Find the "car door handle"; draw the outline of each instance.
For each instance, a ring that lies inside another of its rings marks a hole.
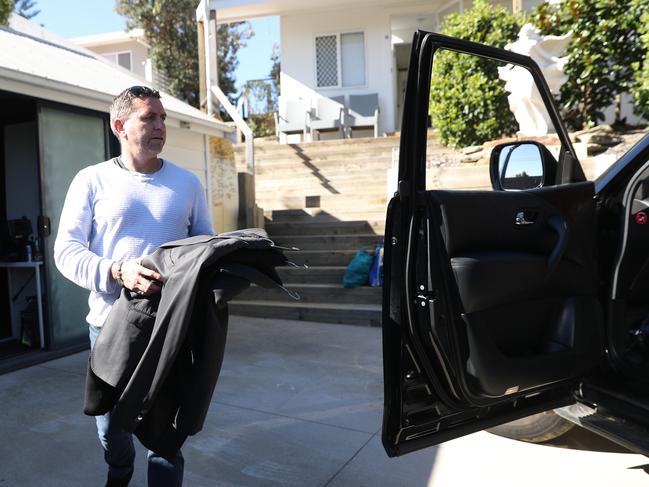
[[[515,220],[515,225],[521,226],[530,225],[531,225],[535,223],[535,219],[526,214],[525,211],[520,211],[516,213]]]
[[[548,224],[557,234],[557,241],[548,259],[548,275],[552,273],[560,261],[567,246],[567,239],[568,229],[565,221],[560,215],[552,215],[548,220]]]

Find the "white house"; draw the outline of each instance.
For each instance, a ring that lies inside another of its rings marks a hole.
[[[119,155],[118,142],[110,131],[108,110],[113,97],[129,86],[147,84],[144,78],[88,50],[78,46],[14,14],[8,27],[0,28],[0,193],[0,345],[20,341],[21,317],[30,296],[37,294],[31,271],[40,270],[43,300],[41,323],[44,336],[44,347],[58,353],[87,346],[87,328],[84,324],[87,293],[65,279],[56,269],[51,256],[60,214],[68,187],[73,177],[82,167]],[[238,215],[237,173],[233,161],[224,161],[211,147],[227,147],[232,127],[213,118],[166,93],[162,93],[162,100],[167,112],[167,142],[162,155],[195,173],[205,186],[215,228],[220,232],[236,228]],[[23,217],[29,218],[42,259],[29,262],[6,262],[11,255],[14,260],[28,259],[24,247],[16,250],[8,234],[9,222]],[[0,369],[3,357],[0,351]]]
[[[377,93],[379,99],[381,132],[391,132],[399,129],[402,103],[412,37],[417,29],[438,31],[444,17],[451,13],[461,12],[473,5],[470,0],[212,0],[209,7],[216,10],[217,23],[226,23],[269,16],[279,16],[281,36],[281,90],[283,101],[280,105],[281,113],[287,99],[302,99],[314,105],[317,98]],[[492,3],[518,10],[531,10],[543,0],[492,0]]]
[[[122,31],[98,34],[73,38],[69,40],[76,44],[99,54],[106,59],[115,63],[145,78],[146,71],[145,69],[149,59],[149,47],[144,38],[144,33],[142,29],[135,29],[127,32]]]
[[[143,29],[134,29],[126,32],[114,32],[71,38],[70,42],[99,54],[104,58],[129,70],[148,81],[151,85],[161,90],[168,91],[168,79],[155,68],[149,55],[149,46],[145,39]]]

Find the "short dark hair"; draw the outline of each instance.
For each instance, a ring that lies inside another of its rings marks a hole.
[[[110,108],[110,127],[114,134],[119,138],[114,128],[114,121],[117,119],[123,120],[132,114],[132,103],[135,98],[140,99],[155,98],[160,99],[161,97],[159,92],[152,88],[145,86],[140,86],[136,85],[128,88],[123,91],[113,99]]]

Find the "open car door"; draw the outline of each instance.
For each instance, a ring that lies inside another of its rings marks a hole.
[[[396,456],[549,409],[573,403],[573,392],[583,374],[597,365],[602,357],[603,315],[598,298],[594,186],[585,179],[540,68],[529,57],[420,30],[414,37],[404,110],[399,163],[399,189],[388,206],[384,268],[383,327],[385,403],[382,441],[389,456]],[[522,67],[531,77],[547,109],[560,146],[553,157],[537,140],[526,145],[537,145],[544,169],[535,180],[523,171],[517,175],[532,180],[534,188],[509,183],[505,174],[512,152],[525,144],[518,139],[507,147],[497,148],[492,155],[491,176],[496,189],[511,188],[515,191],[463,190],[425,190],[427,123],[432,67],[435,57],[445,51]]]

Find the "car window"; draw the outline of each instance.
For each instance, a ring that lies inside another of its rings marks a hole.
[[[526,68],[494,60],[447,50],[439,50],[434,54],[429,105],[430,127],[427,157],[426,188],[491,189],[489,162],[494,147],[500,144],[524,141],[534,141],[543,144],[557,160],[562,150],[561,142],[532,76]],[[538,169],[530,169],[531,173],[521,166],[516,175],[539,177]]]

